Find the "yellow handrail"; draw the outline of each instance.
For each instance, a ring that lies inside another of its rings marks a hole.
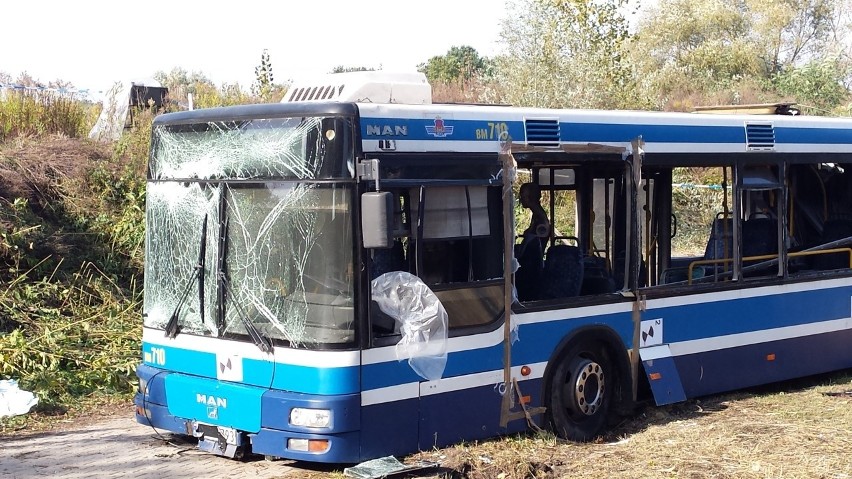
[[[808,251],[792,252],[787,254],[788,257],[808,256],[815,255],[841,253],[845,252],[849,254],[849,268],[852,269],[852,248],[836,248],[816,251]],[[720,259],[697,260],[690,263],[688,267],[688,284],[692,285],[692,275],[694,266],[708,264],[725,264],[733,262],[733,258],[724,258]],[[779,255],[776,254],[772,255],[764,255],[744,257],[741,259],[744,261],[750,261],[776,259]]]

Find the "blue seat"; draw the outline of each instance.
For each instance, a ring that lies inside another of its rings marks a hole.
[[[584,273],[582,252],[577,246],[561,245],[554,245],[548,249],[543,270],[541,289],[541,299],[552,299],[574,297],[579,295],[582,286]]]

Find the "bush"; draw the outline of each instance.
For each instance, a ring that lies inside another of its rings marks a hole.
[[[87,132],[87,125],[91,118],[90,111],[94,106],[59,93],[39,90],[9,90],[0,94],[0,141],[20,136],[37,136],[56,133],[74,138],[84,136]]]

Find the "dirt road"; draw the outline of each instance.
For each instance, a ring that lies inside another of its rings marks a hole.
[[[195,449],[194,444],[160,431],[161,437],[154,429],[137,424],[131,416],[110,419],[67,430],[0,438],[0,477],[17,479],[53,477],[60,478],[115,478],[122,477],[145,478],[250,478],[254,479],[303,477],[307,471],[293,467],[286,461],[271,462],[262,460],[237,461],[200,452]]]

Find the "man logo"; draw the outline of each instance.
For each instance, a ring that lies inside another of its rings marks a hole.
[[[406,125],[366,125],[366,136],[407,136],[408,134]]]
[[[209,419],[219,419],[218,408],[227,409],[227,399],[220,397],[198,393],[196,396],[196,401],[197,403],[206,405],[207,417]]]

